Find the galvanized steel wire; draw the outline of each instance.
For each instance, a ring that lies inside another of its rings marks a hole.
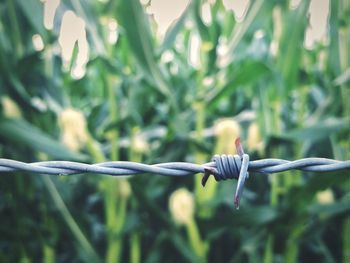
[[[150,165],[146,164],[124,161],[116,161],[93,164],[89,164],[77,162],[65,161],[48,161],[28,163],[18,161],[9,159],[0,159],[0,172],[28,172],[41,174],[62,175],[69,175],[85,173],[108,174],[106,175],[122,176],[149,173],[167,176],[188,176],[197,173],[204,173],[206,169],[217,168],[215,162],[209,162],[201,165],[185,162],[174,162],[155,164]],[[324,158],[305,158],[300,160],[291,161],[280,159],[265,159],[249,161],[248,168],[249,172],[269,174],[270,173],[277,173],[289,170],[297,170],[317,172],[328,172],[340,170],[350,169],[350,160],[342,161]],[[236,178],[238,176],[228,176],[226,179]],[[229,155],[221,155],[220,158],[229,157]],[[226,178],[217,177],[222,181]]]
[[[148,173],[169,176],[180,177],[193,175],[197,173],[204,173],[205,175],[202,182],[204,186],[208,177],[212,174],[217,181],[229,179],[238,179],[234,202],[238,209],[245,181],[248,177],[248,172],[268,174],[281,172],[289,170],[298,170],[316,172],[328,172],[347,169],[350,169],[350,160],[346,161],[341,161],[323,158],[308,158],[292,161],[280,159],[265,159],[249,161],[249,157],[243,166],[245,157],[249,155],[245,154],[243,156],[233,155],[218,155],[214,156],[213,161],[201,165],[187,162],[173,162],[156,164],[150,165],[139,163],[123,161],[116,161],[93,164],[65,161],[49,161],[28,163],[7,159],[0,159],[0,172],[25,172],[55,175],[70,175],[86,173],[104,174],[108,175],[119,176],[132,175]]]
[[[239,155],[215,155],[212,161],[201,165],[187,162],[173,162],[154,164],[151,165],[140,163],[124,161],[115,161],[90,164],[78,162],[64,161],[47,161],[27,163],[9,159],[0,159],[0,172],[25,172],[54,175],[70,175],[86,173],[91,173],[118,176],[125,176],[148,173],[161,175],[179,177],[193,175],[197,173],[204,173],[202,183],[204,187],[210,175],[213,175],[216,181],[231,179],[238,179],[234,202],[236,207],[238,208],[245,181],[249,177],[249,172],[266,174],[283,172],[289,170],[297,170],[315,172],[328,172],[347,169],[350,169],[350,160],[342,161],[324,158],[307,158],[291,161],[280,159],[264,159],[252,161],[249,160],[249,155],[244,153],[239,138],[236,142],[237,151]]]

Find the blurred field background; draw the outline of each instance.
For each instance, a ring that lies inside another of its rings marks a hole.
[[[234,139],[239,136],[251,159],[270,158],[296,159],[306,157],[324,157],[342,160],[350,159],[350,2],[346,0],[315,0],[309,1],[217,0],[167,1],[157,0],[101,1],[73,0],[0,0],[0,156],[27,162],[43,160],[72,160],[92,163],[110,160],[127,160],[152,164],[171,161],[208,162],[214,154],[235,154]],[[50,176],[21,173],[0,175],[0,262],[325,262],[350,262],[350,172],[346,171],[319,174],[291,171],[272,175],[251,174],[245,189],[240,210],[233,208],[234,180],[216,183],[212,178],[204,190],[200,185],[201,175],[183,178],[170,178],[149,174],[126,178],[116,178],[99,175]]]

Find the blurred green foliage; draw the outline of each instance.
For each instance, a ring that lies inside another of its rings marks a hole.
[[[139,1],[96,1],[62,0],[56,12],[53,30],[47,30],[43,23],[43,3],[38,0],[1,0],[0,9],[0,157],[30,162],[57,159],[96,162],[107,160],[128,160],[149,163],[176,161],[207,162],[214,153],[224,153],[226,137],[217,130],[224,129],[215,121],[230,117],[229,134],[237,131],[252,159],[271,157],[289,159],[316,156],[343,160],[350,159],[350,23],[350,3],[345,0],[331,0],[328,21],[328,41],[318,43],[311,49],[304,48],[303,43],[308,24],[309,1],[302,1],[297,8],[291,9],[288,1],[251,1],[245,20],[237,23],[232,12],[224,8],[222,1],[210,1],[211,23],[206,22],[201,12],[204,1],[193,0],[179,18],[173,22],[163,39],[156,37],[156,23]],[[239,211],[233,209],[233,182],[211,183],[208,189],[199,188],[200,174],[193,178],[167,178],[148,174],[125,179],[86,174],[69,177],[58,177],[20,173],[0,175],[0,262],[99,262],[296,262],[350,262],[350,175],[348,171],[319,174],[292,171],[274,175],[250,175]],[[71,72],[79,51],[75,45],[72,63],[65,69],[59,52],[58,37],[62,15],[67,10],[72,10],[85,21],[89,50],[89,59],[84,77],[77,79],[72,77]],[[168,199],[178,188],[186,188],[193,193],[194,200],[184,202],[190,218],[177,223],[173,212],[169,211]],[[193,34],[199,36],[199,66],[192,66],[189,60]],[[118,22],[118,41],[112,45],[108,42],[108,18]],[[33,34],[40,34],[44,44],[43,50],[37,51],[32,42]],[[64,117],[68,109],[76,109],[73,117]],[[195,212],[188,204],[194,201]]]

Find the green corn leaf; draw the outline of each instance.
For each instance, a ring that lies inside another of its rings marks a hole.
[[[285,139],[289,139],[297,141],[310,141],[310,142],[329,137],[331,135],[337,132],[342,131],[349,129],[350,125],[350,118],[329,118],[309,127],[302,128],[294,130],[287,132],[280,136]]]
[[[212,109],[220,100],[220,99],[224,98],[237,89],[241,85],[247,85],[255,83],[258,79],[271,72],[271,70],[268,65],[260,61],[251,61],[247,61],[247,62],[239,68],[238,66],[234,76],[230,78],[227,82],[223,87],[219,89],[214,91],[213,93],[209,93],[206,99],[207,103],[207,108]],[[251,73],[254,72],[254,74]]]
[[[166,96],[171,96],[171,92],[158,67],[155,57],[153,44],[149,24],[141,5],[138,0],[132,0],[128,1],[121,1],[117,7],[117,18],[119,23],[123,27],[131,49],[137,60],[139,66],[148,80],[154,82],[156,85],[158,90]]]
[[[186,9],[183,13],[180,18],[173,22],[172,24],[166,33],[165,37],[161,45],[158,53],[161,53],[166,50],[172,47],[178,34],[183,27],[186,20],[188,16],[188,14],[191,8],[191,4],[189,4]]]
[[[281,70],[281,74],[284,80],[283,92],[284,96],[288,96],[290,90],[294,88],[297,82],[298,74],[300,66],[302,55],[301,49],[303,46],[304,34],[307,24],[307,13],[309,5],[309,1],[302,1],[299,6],[296,10],[288,14],[284,22],[283,34],[281,40],[279,44],[279,54],[277,63],[277,67]]]
[[[253,26],[255,24],[259,21],[258,17],[264,16],[266,15],[264,11],[266,11],[267,7],[271,7],[269,1],[258,0],[253,2],[252,3],[248,11],[245,19],[242,23],[236,24],[232,35],[229,41],[228,46],[230,57],[228,61],[227,60],[227,65],[229,65],[233,60],[233,56],[238,45],[247,33]]]
[[[24,120],[14,119],[0,118],[0,137],[10,141],[15,145],[23,145],[28,147],[35,151],[41,151],[47,154],[53,158],[64,159],[77,160],[82,160],[86,159],[84,155],[72,152],[65,147],[60,143],[55,140],[45,133]]]
[[[43,25],[43,6],[41,2],[36,0],[17,0],[18,5],[23,13],[26,17],[32,26],[37,32],[39,34],[43,37],[45,37],[46,33],[45,29]]]

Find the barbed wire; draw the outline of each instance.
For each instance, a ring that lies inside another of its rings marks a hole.
[[[202,184],[204,187],[210,175],[213,175],[216,181],[231,179],[238,179],[234,201],[236,207],[238,208],[245,181],[249,177],[249,172],[266,174],[277,173],[289,170],[296,170],[318,172],[328,172],[347,169],[350,169],[350,160],[342,161],[324,158],[307,158],[291,161],[280,159],[265,159],[250,161],[249,155],[244,153],[243,149],[238,138],[236,144],[238,155],[215,155],[212,161],[201,165],[187,162],[173,162],[154,164],[150,165],[146,164],[126,161],[114,161],[91,164],[67,161],[47,161],[27,163],[9,159],[0,159],[0,172],[16,172],[20,171],[43,174],[56,175],[70,175],[86,173],[90,173],[103,174],[117,176],[127,176],[139,174],[150,173],[159,175],[180,177],[193,175],[197,173],[204,173]]]

